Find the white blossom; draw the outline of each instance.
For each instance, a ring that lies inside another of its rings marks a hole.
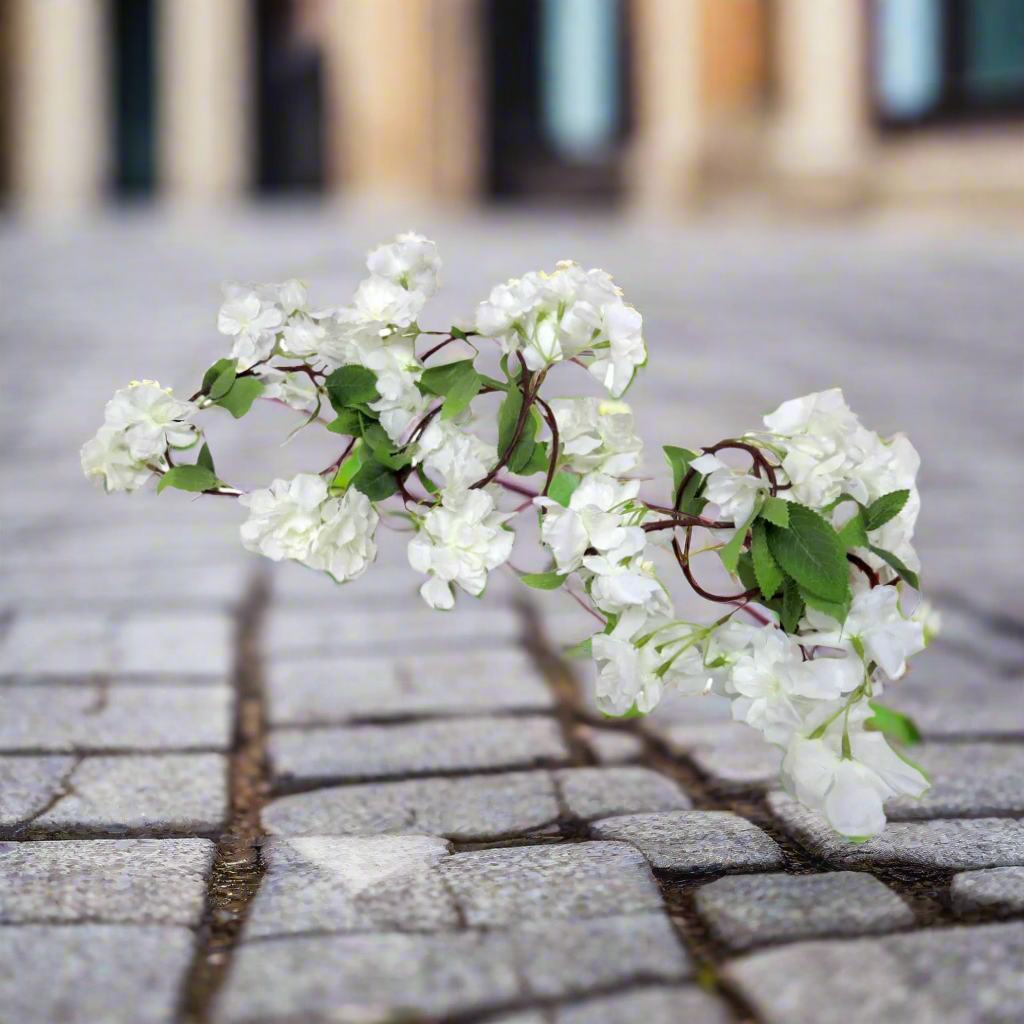
[[[81,463],[85,476],[101,484],[106,491],[133,491],[142,486],[152,475],[152,471],[142,462],[132,456],[123,430],[104,424],[99,429],[96,435],[81,449]]]
[[[402,327],[407,327],[415,320],[423,306],[425,299],[423,294],[415,291],[411,292],[383,277],[371,276],[361,282],[354,295],[354,308],[365,321],[385,325],[393,324]]]
[[[321,524],[314,538],[309,556],[303,561],[312,568],[324,570],[339,582],[353,579],[361,575],[376,557],[377,551],[373,536],[379,521],[378,513],[367,496],[350,488],[339,498],[329,498],[320,508]]]
[[[900,795],[920,796],[930,785],[922,773],[893,752],[882,733],[865,731],[864,722],[871,713],[865,700],[845,712],[841,711],[820,739],[796,735],[787,749],[782,766],[782,777],[787,789],[804,805],[823,814],[836,831],[856,839],[879,834],[885,826],[884,800]],[[849,756],[843,754],[843,732],[848,736]]]
[[[272,367],[259,367],[258,376],[265,386],[261,397],[280,401],[297,411],[311,412],[316,408],[318,396],[315,388],[308,376],[295,372],[285,372]]]
[[[608,345],[598,349],[597,356],[588,368],[594,378],[606,387],[611,395],[616,398],[620,397],[631,382],[637,368],[646,363],[647,353],[642,334],[642,317],[633,307],[623,304],[607,307],[603,312],[603,323],[594,347]]]
[[[638,468],[642,443],[634,432],[633,413],[625,402],[588,398],[553,400],[550,404],[556,420],[562,452],[570,468],[582,474],[598,471],[611,476],[621,476]]]
[[[257,289],[227,282],[223,287],[225,299],[219,310],[217,323],[220,333],[231,336],[234,342],[229,356],[237,361],[238,372],[248,369],[257,362],[267,359],[275,347],[277,333],[284,321],[284,314],[271,299],[263,297]]]
[[[604,474],[592,473],[585,476],[572,495],[568,507],[564,507],[554,500],[546,497],[536,497],[533,502],[546,510],[541,527],[543,541],[552,549],[558,572],[565,574],[579,568],[587,548],[593,547],[600,553],[608,553],[629,544],[631,554],[641,550],[644,542],[644,531],[639,527],[624,523],[623,509],[638,496],[640,481],[620,482]]]
[[[240,504],[249,509],[249,518],[240,527],[241,540],[245,548],[276,561],[288,558],[305,563],[310,556],[322,523],[322,507],[327,497],[327,484],[319,475],[302,473],[289,480],[275,479],[269,489],[258,489],[238,498]]]
[[[633,707],[642,712],[649,712],[657,705],[664,689],[664,683],[658,672],[662,659],[656,647],[650,642],[639,648],[635,641],[648,631],[649,619],[641,609],[631,609],[622,615],[610,633],[595,635],[592,640],[592,652],[598,668],[596,698],[598,709],[609,715],[623,715]]]
[[[437,290],[441,261],[438,255],[436,244],[420,234],[409,232],[397,236],[396,241],[379,247],[368,255],[367,266],[372,275],[385,279],[410,291],[417,291],[429,299]]]
[[[422,465],[429,478],[437,485],[452,493],[465,489],[484,477],[497,462],[498,456],[496,448],[488,444],[472,433],[461,429],[451,420],[444,420],[436,414],[418,437],[413,463]]]
[[[856,643],[861,646],[868,661],[874,661],[890,680],[899,679],[906,672],[906,659],[924,649],[924,628],[921,622],[904,616],[899,607],[899,594],[895,586],[877,586],[855,594],[850,610],[842,626],[826,614],[808,606],[805,613],[803,643],[833,647],[854,652]]]
[[[705,483],[704,496],[708,501],[718,506],[723,519],[732,521],[738,529],[742,527],[750,520],[758,496],[767,492],[768,486],[767,481],[744,471],[736,471],[713,454],[705,454],[691,461],[690,467],[700,473],[708,475]]]
[[[496,510],[493,494],[484,489],[442,494],[442,501],[423,516],[419,531],[408,545],[409,562],[415,571],[430,574],[431,578],[421,588],[420,594],[431,607],[449,609],[455,604],[451,584],[455,583],[472,596],[481,594],[486,586],[488,572],[505,562],[511,553],[515,535],[503,527],[510,515]]]
[[[735,695],[732,705],[733,717],[759,729],[769,742],[784,745],[801,726],[815,701],[833,700],[855,689],[864,678],[864,670],[858,658],[820,657],[804,661],[798,641],[772,626],[766,626],[752,634],[749,650],[735,658],[726,683],[727,692]]]
[[[133,458],[141,462],[163,460],[168,448],[187,448],[192,446],[198,438],[198,429],[186,420],[197,412],[197,406],[192,402],[174,398],[170,389],[162,389],[157,381],[134,381],[126,388],[117,391],[105,408],[105,421],[109,426],[124,432],[125,441]]]
[[[668,615],[671,611],[671,603],[663,586],[656,577],[654,564],[641,553],[622,559],[600,555],[583,557],[583,567],[595,574],[588,585],[590,594],[597,607],[603,611],[618,614],[632,607],[641,607],[650,615]]]

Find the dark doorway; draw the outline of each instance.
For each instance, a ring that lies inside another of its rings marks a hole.
[[[132,198],[152,195],[155,184],[155,0],[115,0],[110,6],[111,25],[109,35],[113,57],[111,64],[113,78],[111,94],[113,105],[113,189],[118,197]]]
[[[628,20],[625,0],[487,0],[484,20],[484,53],[488,76],[487,113],[488,132],[487,179],[489,193],[497,199],[548,198],[558,201],[609,202],[621,192],[621,156],[629,125]],[[588,36],[598,45],[563,54],[559,49]],[[574,78],[571,67],[581,55],[584,63]]]
[[[302,19],[309,14],[309,7],[300,0],[259,0],[256,10],[258,101],[256,105],[258,152],[257,183],[260,191],[273,193],[292,192],[315,192],[323,189],[325,176],[323,114],[323,62],[315,36]]]

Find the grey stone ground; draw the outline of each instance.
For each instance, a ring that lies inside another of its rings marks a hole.
[[[223,347],[212,325],[221,279],[309,278],[316,301],[344,301],[361,274],[359,253],[407,223],[361,223],[324,211],[263,214],[201,225],[143,218],[101,222],[65,235],[0,233],[5,298],[0,685],[0,1008],[18,1023],[432,1021],[549,1024],[908,1021],[1006,1024],[1019,1019],[1024,920],[1024,636],[1018,527],[1023,244],[1004,236],[903,226],[803,228],[658,228],[556,218],[413,220],[441,242],[448,286],[437,299],[436,327],[469,309],[496,280],[570,256],[611,269],[646,318],[652,369],[630,394],[659,480],[659,444],[707,444],[746,429],[782,399],[840,382],[863,419],[883,432],[906,429],[923,454],[920,546],[927,589],[945,614],[946,634],[890,695],[915,717],[928,742],[917,753],[936,784],[921,802],[894,802],[886,834],[859,847],[843,843],[777,789],[777,756],[709,700],[670,700],[649,720],[610,727],[592,712],[584,664],[572,663],[584,699],[574,702],[553,652],[587,634],[587,620],[559,594],[520,593],[511,575],[496,574],[485,598],[440,616],[418,603],[399,534],[381,530],[380,564],[346,589],[294,566],[265,566],[239,548],[235,504],[169,493],[103,498],[82,480],[76,458],[114,388],[147,376],[187,393]],[[220,475],[246,488],[331,461],[331,439],[309,430],[281,449],[287,414],[261,406],[243,424],[210,413],[207,426]],[[523,644],[532,619],[514,601],[530,598],[547,635]]]

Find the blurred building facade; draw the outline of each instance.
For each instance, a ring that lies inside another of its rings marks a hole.
[[[154,197],[197,206],[264,194],[310,191],[354,197],[479,203],[507,197],[614,202],[668,211],[722,195],[753,193],[818,206],[940,198],[1024,203],[1024,0],[2,0],[0,18],[0,187],[11,206],[48,213],[87,210],[117,197]]]

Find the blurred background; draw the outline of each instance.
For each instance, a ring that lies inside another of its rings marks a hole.
[[[0,12],[0,193],[9,209],[61,217],[123,200],[205,204],[296,196],[364,200],[373,198],[475,207],[507,201],[672,211],[721,206],[742,210],[787,207],[856,209],[931,204],[1021,210],[1024,198],[1024,4],[1019,0],[3,0]]]

